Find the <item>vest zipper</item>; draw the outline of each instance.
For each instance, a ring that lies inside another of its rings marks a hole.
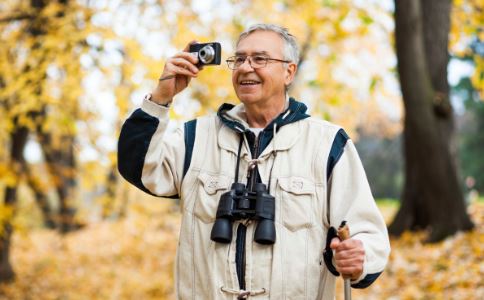
[[[236,269],[239,282],[239,288],[242,290],[246,290],[245,273],[246,262],[245,257],[245,251],[246,231],[248,227],[241,223],[237,227],[236,248],[235,260],[236,264]],[[251,191],[256,182],[257,173],[257,165],[253,169],[248,172],[248,178],[247,182],[248,184],[247,189]],[[256,159],[258,156],[259,146],[261,138],[258,137],[263,135],[263,130],[256,138],[254,144],[253,155],[253,159]]]

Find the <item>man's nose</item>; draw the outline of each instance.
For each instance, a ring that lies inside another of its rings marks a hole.
[[[249,71],[253,71],[254,69],[251,65],[251,59],[249,55],[242,64],[238,67],[239,71],[243,71],[247,72]]]

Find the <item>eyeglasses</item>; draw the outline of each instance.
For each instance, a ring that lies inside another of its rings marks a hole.
[[[270,61],[274,61],[286,63],[289,63],[290,61],[272,58],[260,55],[249,56],[241,55],[237,55],[235,56],[229,57],[226,61],[229,68],[233,70],[237,69],[238,68],[245,63],[246,60],[249,59],[249,63],[252,68],[255,69],[266,67],[267,63]]]

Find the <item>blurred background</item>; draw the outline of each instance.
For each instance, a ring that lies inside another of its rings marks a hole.
[[[484,299],[484,175],[484,0],[379,1],[375,0],[191,0],[2,0],[0,7],[0,299],[174,299],[173,266],[180,220],[178,201],[152,197],[136,190],[119,176],[116,164],[116,142],[122,123],[156,85],[165,60],[194,39],[200,42],[218,41],[222,44],[223,60],[232,55],[237,35],[249,25],[262,22],[281,24],[296,36],[301,48],[301,64],[290,94],[307,105],[311,114],[343,126],[355,142],[364,164],[373,193],[392,233],[392,252],[387,269],[378,281],[366,290],[354,291],[355,299]],[[171,130],[200,115],[214,112],[224,102],[238,103],[231,85],[230,69],[223,65],[206,68],[175,101],[171,110]],[[339,281],[337,299],[344,295]]]

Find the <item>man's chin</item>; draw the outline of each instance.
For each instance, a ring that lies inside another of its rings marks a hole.
[[[239,95],[238,97],[240,101],[241,102],[245,104],[249,104],[254,103],[259,101],[260,97],[256,95],[250,94],[241,94],[243,95]]]

